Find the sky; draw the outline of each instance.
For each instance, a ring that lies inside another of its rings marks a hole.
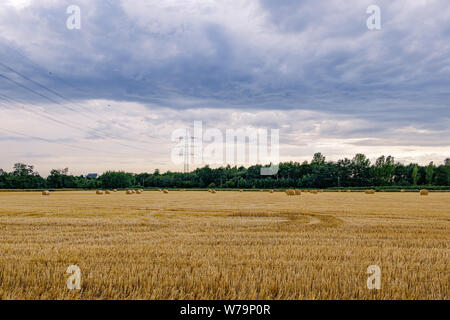
[[[321,152],[330,160],[351,158],[357,153],[364,153],[373,161],[380,155],[391,155],[401,163],[442,163],[450,154],[450,2],[446,0],[374,0],[278,1],[102,0],[2,0],[0,7],[0,167],[9,172],[16,161],[31,164],[44,176],[51,170],[68,167],[71,174],[117,170],[152,173],[153,169],[183,171],[183,165],[173,163],[171,153],[178,143],[171,136],[176,129],[193,127],[194,121],[202,121],[204,128],[229,129],[279,129],[279,160],[284,161],[310,161],[315,152]],[[366,23],[370,15],[366,11],[371,4],[380,7],[381,30],[369,30]],[[67,8],[73,4],[80,8],[80,29],[69,29]]]

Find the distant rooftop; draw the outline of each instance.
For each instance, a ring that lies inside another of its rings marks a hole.
[[[99,176],[98,175],[97,173],[89,173],[88,175],[87,173],[87,178],[90,178],[95,179]]]

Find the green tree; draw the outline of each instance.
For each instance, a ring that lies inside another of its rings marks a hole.
[[[436,185],[441,186],[446,186],[450,185],[450,166],[442,165],[441,165],[437,167],[435,171],[435,181]]]
[[[65,184],[68,174],[68,168],[67,168],[60,170],[56,169],[52,169],[49,175],[46,180],[47,182],[47,186],[50,188],[62,188],[66,187]]]
[[[362,187],[364,186],[371,185],[370,168],[370,160],[363,154],[356,154],[354,158],[352,160],[352,181],[354,186]]]
[[[30,189],[41,188],[45,187],[45,180],[39,176],[38,172],[34,172],[34,166],[21,163],[15,163],[13,173],[7,177],[8,183],[11,188],[22,189]]]
[[[319,166],[324,165],[326,160],[325,156],[318,152],[319,153],[315,153],[311,162],[312,165],[316,165]]]
[[[419,170],[418,166],[416,165],[415,165],[412,172],[411,177],[412,177],[413,185],[417,185],[418,180],[420,179]]]
[[[14,170],[12,174],[15,176],[20,176],[25,177],[36,174],[34,172],[34,166],[21,163],[17,163],[15,164],[14,165]]]
[[[392,156],[388,156],[386,159],[384,155],[383,155],[376,160],[374,167],[375,177],[374,177],[376,186],[377,185],[381,185],[380,186],[392,184],[394,172],[396,167],[394,159]]]
[[[433,162],[430,162],[428,166],[427,166],[425,171],[426,175],[426,181],[427,185],[432,185],[433,181],[434,171],[434,166]]]
[[[131,173],[127,173],[122,171],[117,172],[111,171],[107,171],[99,177],[99,179],[103,188],[107,189],[124,188],[128,188],[132,186],[133,184],[133,176]]]

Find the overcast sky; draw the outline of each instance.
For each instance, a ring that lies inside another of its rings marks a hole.
[[[353,157],[355,153],[364,153],[373,160],[380,155],[393,155],[399,162],[442,163],[450,154],[450,3],[446,0],[327,0],[284,1],[96,0],[2,0],[0,6],[0,168],[10,171],[14,163],[19,161],[34,165],[45,176],[50,169],[67,167],[74,174],[112,170],[143,171],[184,169],[171,162],[171,151],[176,143],[171,141],[171,134],[176,128],[192,127],[194,121],[203,121],[204,128],[234,129],[245,128],[280,129],[280,160],[309,161],[315,152],[322,152],[330,160]],[[381,30],[369,30],[366,25],[368,5],[377,4],[381,10]],[[66,8],[75,4],[81,8],[81,29],[68,30]]]

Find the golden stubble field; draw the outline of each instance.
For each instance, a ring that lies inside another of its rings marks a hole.
[[[432,193],[428,196],[420,196],[416,193],[379,193],[372,195],[361,193],[336,193],[304,194],[290,197],[280,192],[218,192],[214,194],[196,191],[160,193],[147,191],[140,195],[127,195],[122,191],[108,195],[97,195],[91,192],[57,192],[45,197],[38,193],[0,193],[0,299],[449,299],[450,193]],[[367,277],[366,270],[369,265],[379,265],[382,273],[382,290],[369,290],[366,285]],[[82,290],[66,289],[67,267],[74,264],[82,269]]]

